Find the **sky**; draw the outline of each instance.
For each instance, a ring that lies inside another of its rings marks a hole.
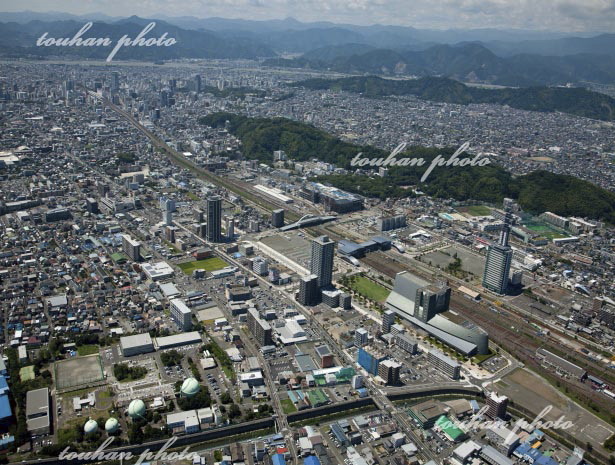
[[[113,16],[125,16],[136,15],[144,17],[169,16],[222,17],[260,20],[292,17],[305,22],[325,20],[333,22],[365,25],[378,23],[390,25],[411,26],[418,28],[457,29],[489,28],[543,30],[570,32],[615,32],[615,0],[128,0],[19,0],[0,0],[0,11],[58,11],[76,14],[84,14],[98,12]]]

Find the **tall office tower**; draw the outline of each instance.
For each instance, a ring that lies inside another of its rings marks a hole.
[[[445,285],[430,284],[430,285],[417,290],[416,294],[414,315],[417,319],[426,322],[433,318],[436,314],[447,311],[450,303],[451,289],[449,286]]]
[[[169,95],[168,91],[163,89],[160,93],[160,105],[163,107],[167,107],[169,102],[168,103]]]
[[[163,214],[162,216],[164,225],[169,226],[173,225],[173,214],[171,211],[163,210]]]
[[[207,226],[207,240],[211,242],[221,242],[222,237],[221,234],[221,222],[222,218],[221,214],[222,208],[222,199],[218,196],[212,196],[207,199],[206,204]]]
[[[318,277],[318,286],[319,288],[331,286],[333,269],[334,250],[335,242],[328,237],[324,235],[317,238],[312,241],[311,258],[311,273]]]
[[[120,87],[119,78],[119,72],[115,71],[111,73],[111,81],[110,90],[113,91],[118,91]]]
[[[123,234],[122,237],[122,248],[124,253],[132,260],[136,262],[140,262],[140,253],[141,243],[131,238],[129,235]]]
[[[354,343],[355,347],[359,347],[358,348],[366,346],[368,344],[369,336],[368,331],[363,328],[358,328],[355,332],[354,339]]]
[[[297,295],[297,301],[301,304],[306,306],[310,306],[318,304],[319,298],[318,279],[316,275],[308,275],[300,278],[300,284],[299,291]]]
[[[159,198],[159,203],[161,210],[175,212],[176,210],[176,204],[174,199],[168,198],[164,196],[163,196]]]
[[[483,287],[491,291],[501,295],[505,294],[508,286],[509,276],[513,252],[509,244],[510,230],[510,224],[512,216],[510,212],[506,212],[502,229],[498,243],[489,246],[483,277]]]
[[[197,73],[194,77],[194,88],[195,92],[200,93],[202,89],[202,80],[200,75],[198,74]]]
[[[383,334],[387,334],[391,332],[391,326],[395,323],[396,313],[391,310],[387,310],[383,313],[382,322],[382,332]]]
[[[505,396],[499,396],[496,392],[492,391],[486,398],[486,403],[488,407],[486,414],[492,419],[499,418],[503,419],[506,417],[506,413],[508,402],[508,398]]]
[[[272,218],[271,222],[273,227],[278,228],[284,226],[284,210],[282,209],[277,209],[272,212]]]
[[[87,197],[86,202],[86,210],[91,213],[95,214],[99,213],[99,210],[98,203],[95,199]]]
[[[235,221],[233,217],[225,217],[225,224],[226,236],[229,241],[233,241],[235,233],[234,232]]]
[[[206,223],[202,222],[204,223],[197,223],[196,228],[196,232],[197,236],[198,236],[205,239],[206,237],[207,231],[207,227]]]

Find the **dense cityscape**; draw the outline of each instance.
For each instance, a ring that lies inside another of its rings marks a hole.
[[[135,453],[161,450],[171,437],[174,451],[190,446],[192,460],[147,459],[151,463],[235,464],[460,465],[613,465],[615,457],[615,229],[606,217],[524,210],[522,195],[491,202],[424,194],[424,185],[402,186],[410,195],[381,198],[361,194],[362,188],[342,189],[329,180],[354,175],[386,182],[394,169],[332,164],[333,155],[300,156],[305,147],[293,132],[276,132],[268,126],[291,120],[314,138],[332,137],[331,152],[346,143],[392,152],[400,143],[441,150],[470,142],[469,154],[485,156],[515,177],[541,170],[590,182],[611,196],[615,185],[613,123],[559,112],[526,111],[502,105],[441,103],[410,96],[367,97],[357,93],[301,87],[302,81],[316,77],[336,79],[345,75],[324,70],[277,68],[252,59],[176,59],[161,63],[55,57],[47,60],[5,58],[0,64],[0,241],[0,345],[0,459],[5,463],[64,464],[63,451],[92,452],[112,437],[108,450]],[[238,130],[226,115],[248,117],[254,128]],[[544,425],[562,418],[570,422],[567,428]],[[257,139],[264,158],[252,157]]]

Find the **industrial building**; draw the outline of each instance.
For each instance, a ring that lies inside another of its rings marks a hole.
[[[363,209],[363,199],[359,196],[339,189],[334,187],[326,186],[320,183],[308,182],[299,192],[299,196],[314,203],[322,203],[326,210],[341,213],[346,213]]]
[[[149,333],[140,334],[122,337],[120,339],[120,346],[123,356],[127,357],[147,353],[154,351],[154,345],[150,336]]]
[[[158,350],[164,350],[176,347],[187,345],[195,344],[203,342],[200,335],[197,331],[188,332],[164,337],[158,337],[154,339],[154,347]]]
[[[338,252],[342,255],[358,258],[364,257],[368,253],[379,250],[383,251],[390,250],[393,242],[389,239],[381,236],[376,236],[362,243],[356,243],[346,240],[340,240],[338,244]]]
[[[50,416],[50,397],[49,388],[45,387],[37,390],[28,391],[26,395],[26,422],[28,431],[34,436],[39,436],[49,434],[51,421]]]
[[[587,377],[587,371],[583,368],[576,365],[553,353],[539,347],[536,351],[537,358],[543,362],[544,364],[553,368],[559,372],[566,374],[574,378],[581,380]]]

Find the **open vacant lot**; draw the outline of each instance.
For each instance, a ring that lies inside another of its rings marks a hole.
[[[595,448],[600,447],[608,437],[613,434],[614,428],[590,413],[565,396],[536,374],[526,369],[517,369],[495,385],[498,393],[506,395],[514,402],[524,406],[538,415],[545,407],[552,406],[550,412],[544,417],[543,421],[550,420],[555,421],[563,415],[567,421],[573,422],[573,427],[566,432],[578,438],[584,442],[591,442]]]

